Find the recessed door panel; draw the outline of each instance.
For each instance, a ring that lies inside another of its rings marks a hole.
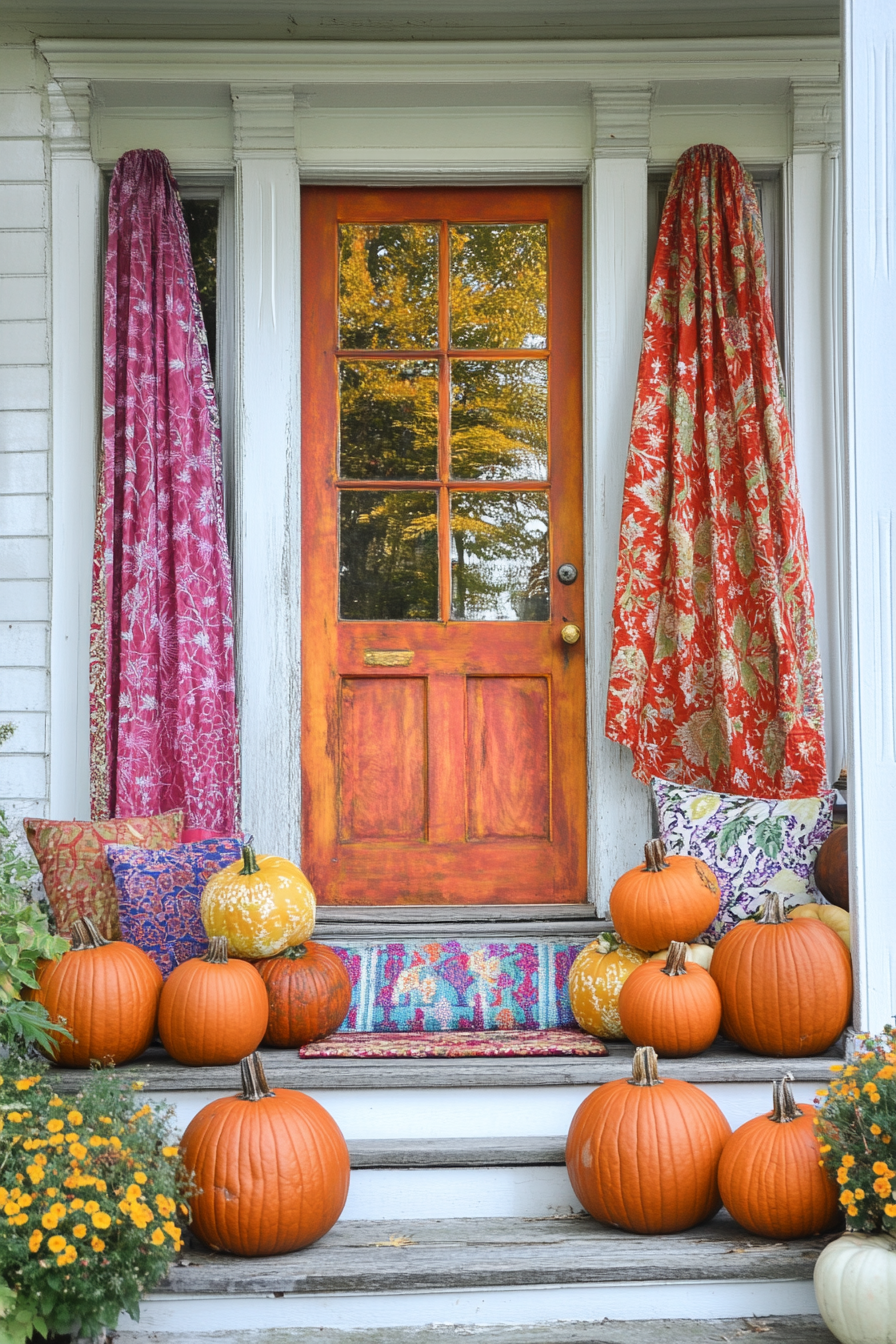
[[[582,902],[586,900],[585,641],[565,643],[563,627],[583,624],[581,194],[576,188],[369,190],[320,187],[303,190],[302,277],[302,692],[303,864],[323,904]],[[577,572],[571,584],[557,578],[564,564]]]
[[[426,687],[423,678],[369,678],[346,678],[342,683],[341,703],[340,786],[341,838],[345,843],[372,840],[423,841],[426,827]]]
[[[550,801],[549,691],[547,678],[494,677],[484,678],[467,678],[467,735],[468,838],[479,840],[505,838],[550,839]]]

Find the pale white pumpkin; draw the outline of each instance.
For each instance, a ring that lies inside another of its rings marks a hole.
[[[686,960],[694,962],[702,966],[705,970],[709,971],[714,949],[707,945],[699,943],[690,943],[688,947]],[[669,951],[668,947],[651,955],[650,960],[666,961]]]
[[[842,1344],[896,1344],[896,1238],[889,1235],[870,1235],[847,1233],[827,1246],[818,1258],[814,1273],[814,1287],[820,1313],[830,1330]]]

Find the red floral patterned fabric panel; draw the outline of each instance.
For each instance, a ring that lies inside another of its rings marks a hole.
[[[40,818],[24,818],[24,830],[39,865],[59,936],[68,937],[75,918],[88,916],[107,939],[121,939],[116,886],[104,852],[105,844],[133,845],[152,850],[170,849],[179,842],[184,816],[179,810],[161,815],[95,822],[45,820]]]
[[[103,468],[97,520],[91,641],[91,738],[92,812],[98,818],[183,808],[189,826],[232,832],[238,812],[238,749],[234,678],[231,573],[225,533],[220,432],[207,345],[184,217],[167,160],[161,152],[138,150],[123,155],[116,167],[110,190],[104,309]]]
[[[687,151],[676,166],[663,214],[650,284],[625,483],[614,612],[614,638],[606,724],[607,736],[632,748],[635,775],[646,782],[653,776],[730,793],[776,798],[816,795],[826,787],[822,685],[805,533],[771,304],[758,202],[751,181],[729,150],[702,144]]]

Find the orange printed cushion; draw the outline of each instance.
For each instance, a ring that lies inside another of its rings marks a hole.
[[[132,845],[154,850],[169,849],[179,842],[183,826],[183,812],[178,810],[155,816],[92,822],[80,821],[56,821],[33,818],[24,819],[25,832],[38,863],[60,936],[68,937],[75,918],[87,915],[105,937],[116,940],[121,938],[115,882],[104,852],[105,844]]]

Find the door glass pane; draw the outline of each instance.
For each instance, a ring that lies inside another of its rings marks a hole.
[[[451,493],[452,577],[452,618],[456,620],[549,620],[548,498],[543,492],[513,491]]]
[[[366,479],[416,479],[437,477],[438,437],[438,366],[432,361],[369,360],[340,362],[340,474],[343,478]]]
[[[511,360],[489,361],[453,360],[451,364],[451,475],[456,480],[542,480],[547,478],[548,452],[547,421],[547,385],[548,369],[546,360]]]
[[[437,497],[435,491],[345,491],[340,492],[340,618],[362,620],[437,620],[438,613]]]
[[[341,349],[412,349],[436,347],[438,340],[438,249],[439,227],[435,224],[347,224],[339,226],[339,340]]]
[[[451,346],[463,349],[505,348],[545,348],[547,331],[547,226],[543,224],[477,224],[450,226],[450,308]]]

